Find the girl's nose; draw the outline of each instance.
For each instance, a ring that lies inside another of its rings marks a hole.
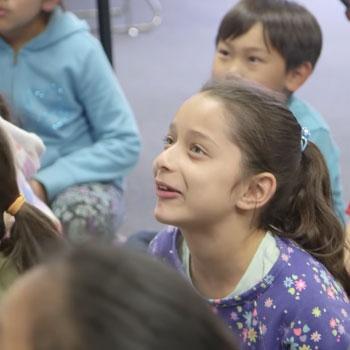
[[[174,156],[175,150],[174,145],[168,148],[163,150],[155,159],[153,163],[153,170],[155,175],[160,171],[170,171],[173,169],[174,165]]]

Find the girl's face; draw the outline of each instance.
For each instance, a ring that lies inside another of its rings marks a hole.
[[[235,214],[235,205],[239,197],[241,166],[241,153],[239,149],[229,138],[229,128],[224,116],[225,111],[220,102],[204,94],[198,94],[186,101],[178,111],[166,137],[164,149],[154,161],[154,173],[156,185],[157,203],[155,209],[155,217],[161,222],[177,226],[181,228],[189,227],[214,225],[226,219],[230,220]]]
[[[0,0],[0,35],[11,43],[14,40],[20,40],[22,36],[26,39],[29,35],[29,39],[38,34],[36,31],[41,30],[43,18],[42,17],[42,11],[51,11],[59,1],[57,0]]]

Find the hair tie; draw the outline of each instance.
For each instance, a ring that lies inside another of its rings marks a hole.
[[[308,128],[304,127],[302,127],[301,132],[301,151],[304,152],[308,144],[309,139],[311,135],[311,134]]]
[[[9,207],[6,211],[9,214],[13,216],[15,216],[21,208],[25,202],[25,199],[23,195],[21,193]]]

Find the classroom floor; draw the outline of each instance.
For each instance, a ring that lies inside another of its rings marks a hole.
[[[169,122],[182,101],[196,91],[208,79],[214,48],[214,40],[218,24],[225,12],[238,1],[232,0],[160,0],[162,7],[162,24],[158,27],[133,38],[126,34],[115,33],[113,39],[114,59],[116,73],[133,108],[142,134],[143,149],[139,163],[128,179],[128,186],[126,194],[126,219],[120,231],[127,235],[141,229],[157,229],[161,227],[154,219],[152,214],[155,200],[153,188],[152,169],[152,160],[162,147],[162,140]],[[313,75],[298,92],[299,96],[305,99],[323,114],[331,128],[334,137],[341,151],[342,180],[346,202],[350,202],[350,112],[348,107],[350,78],[350,22],[346,21],[343,7],[340,1],[301,0],[315,15],[319,21],[324,33],[324,48],[319,62]],[[145,0],[129,0],[130,10],[128,14],[112,20],[117,27],[130,23],[146,22],[152,18],[152,13]],[[74,10],[93,8],[96,2],[77,0],[67,7]],[[111,0],[111,6],[119,6],[126,1]]]

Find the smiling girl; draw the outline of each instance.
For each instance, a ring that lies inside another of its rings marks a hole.
[[[150,246],[150,253],[169,263],[188,278],[198,292],[211,303],[215,310],[241,339],[243,349],[329,349],[336,344],[340,350],[350,344],[350,307],[346,292],[350,293],[350,282],[344,266],[344,231],[333,211],[328,173],[323,157],[315,145],[308,141],[309,133],[297,123],[296,119],[276,95],[243,82],[210,83],[182,105],[175,117],[166,136],[164,150],[154,161],[157,201],[154,214],[159,221],[173,226],[158,234]]]

